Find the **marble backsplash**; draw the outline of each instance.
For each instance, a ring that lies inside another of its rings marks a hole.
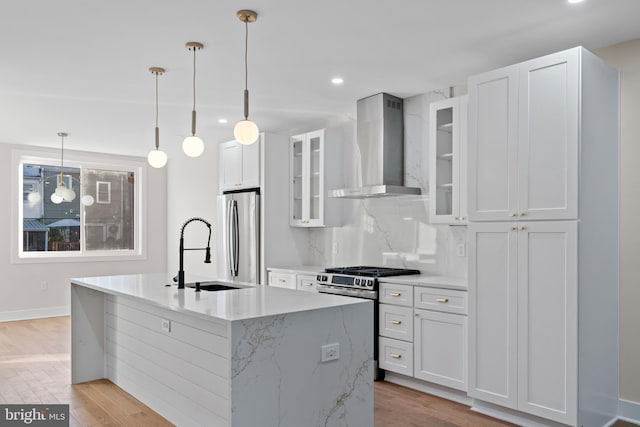
[[[405,137],[405,185],[421,188],[424,196],[396,197],[356,200],[342,199],[343,219],[342,226],[310,229],[308,263],[314,265],[338,266],[353,265],[366,265],[413,268],[429,273],[467,278],[467,235],[466,226],[452,226],[429,223],[429,199],[428,195],[429,165],[428,135],[429,123],[429,103],[448,97],[449,89],[428,93],[404,99]],[[354,139],[344,145],[344,165],[355,164],[357,147]],[[356,186],[359,178],[345,170],[345,187]]]

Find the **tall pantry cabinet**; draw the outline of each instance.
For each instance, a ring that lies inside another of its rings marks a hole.
[[[580,46],[469,78],[469,174],[468,179],[469,237],[469,393],[477,410],[488,412],[505,408],[542,425],[550,421],[575,426],[601,426],[615,416],[618,388],[617,330],[618,284],[618,142],[619,72]]]

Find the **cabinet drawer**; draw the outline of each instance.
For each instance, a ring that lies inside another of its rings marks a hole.
[[[296,278],[295,274],[289,274],[277,273],[269,272],[269,285],[272,286],[281,287],[285,288],[296,289]]]
[[[413,309],[408,307],[403,307],[385,304],[379,304],[379,335],[411,342],[413,342]]]
[[[379,340],[379,368],[390,371],[410,376],[413,376],[413,344],[411,343],[388,338],[380,337]]]
[[[416,286],[414,289],[415,295],[415,307],[418,308],[458,314],[467,314],[468,309],[467,296],[467,291],[420,287]]]
[[[316,286],[317,288],[316,275],[297,275],[297,290],[313,291],[317,291]]]
[[[382,303],[392,304],[410,307],[413,307],[413,286],[409,285],[405,285],[388,283],[380,283],[379,292],[379,301]]]

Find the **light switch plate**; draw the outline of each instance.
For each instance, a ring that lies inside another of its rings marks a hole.
[[[458,243],[456,246],[456,254],[458,257],[462,257],[466,256],[466,245],[463,243]]]

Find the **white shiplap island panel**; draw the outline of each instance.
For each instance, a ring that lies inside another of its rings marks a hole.
[[[169,275],[129,275],[71,279],[72,316],[72,382],[77,383],[100,378],[107,378],[179,426],[231,426],[238,427],[262,425],[297,426],[303,425],[358,426],[373,426],[373,306],[371,301],[261,286],[225,291],[195,293],[193,289],[177,290],[176,286],[163,286],[171,281]],[[321,363],[321,345],[340,344],[340,359]]]

